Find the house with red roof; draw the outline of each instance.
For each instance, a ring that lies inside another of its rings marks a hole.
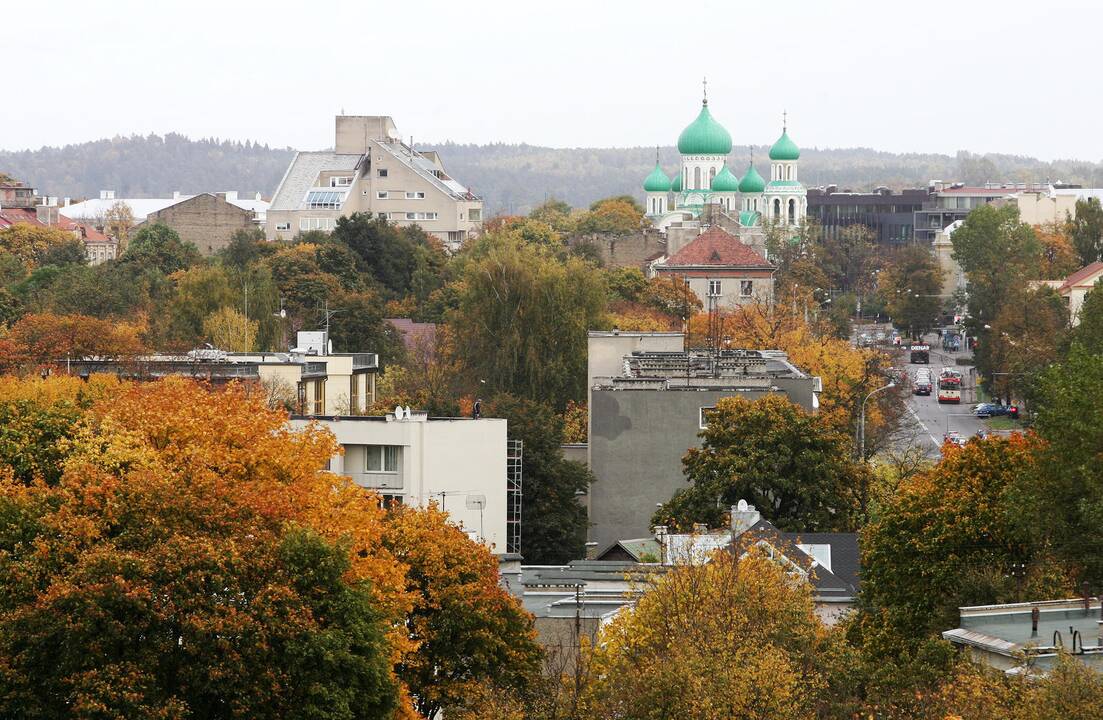
[[[90,225],[76,222],[59,214],[57,205],[38,205],[31,207],[0,207],[0,229],[18,224],[26,224],[42,227],[54,227],[70,233],[75,237],[83,241],[89,264],[96,265],[116,257],[118,245],[117,240],[106,235]]]
[[[1086,266],[1070,275],[1063,280],[1036,282],[1035,285],[1046,285],[1053,288],[1067,301],[1071,326],[1079,325],[1080,315],[1087,293],[1093,290],[1103,276],[1103,262],[1097,261]]]
[[[650,268],[653,277],[682,279],[702,301],[708,310],[712,301],[719,310],[759,302],[772,302],[774,293],[774,273],[777,269],[759,251],[718,226],[713,226],[670,254],[653,262]]]

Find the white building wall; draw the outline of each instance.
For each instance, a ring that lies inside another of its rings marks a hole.
[[[482,540],[496,553],[504,553],[506,548],[506,475],[507,421],[503,419],[424,419],[396,420],[389,418],[344,418],[338,421],[318,420],[319,424],[331,431],[346,452],[331,459],[330,470],[348,476],[362,486],[387,495],[400,496],[404,504],[424,508],[433,500],[448,513],[452,522],[460,526],[475,539]],[[398,473],[372,473],[365,471],[366,446],[401,446]],[[294,428],[307,427],[309,420],[295,419],[289,421]],[[471,505],[480,498],[486,503],[481,512]]]

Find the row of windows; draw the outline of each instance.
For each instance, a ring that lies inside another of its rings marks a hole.
[[[300,231],[308,231],[312,230],[331,231],[334,229],[336,221],[334,218],[312,218],[304,217],[299,219],[299,227]],[[280,229],[278,225],[276,229]]]
[[[425,199],[426,195],[424,191],[404,191],[405,199],[412,200]],[[381,190],[377,192],[377,199],[389,199],[391,191]]]
[[[708,296],[722,296],[722,280],[708,280]],[[740,297],[751,297],[753,294],[753,281],[747,280],[740,280]]]

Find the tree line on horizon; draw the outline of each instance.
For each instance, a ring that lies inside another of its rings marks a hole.
[[[52,196],[78,198],[97,197],[100,190],[115,190],[118,197],[162,197],[176,190],[186,193],[232,190],[272,196],[295,150],[248,141],[241,142],[209,138],[193,140],[176,133],[157,135],[118,137],[71,145],[18,151],[0,150],[0,172],[21,180]],[[485,199],[488,214],[526,214],[552,197],[576,206],[587,206],[601,198],[627,194],[642,198],[642,182],[655,163],[655,148],[553,148],[527,144],[465,144],[461,143],[419,144],[419,148],[437,148],[450,174]],[[801,160],[801,180],[807,187],[834,184],[841,190],[867,191],[877,187],[925,187],[932,178],[982,184],[987,181],[1042,182],[1047,180],[1093,185],[1100,167],[1098,163],[1072,160],[1042,161],[1035,158],[1008,154],[976,155],[963,150],[954,155],[930,153],[889,153],[866,148],[826,149],[804,148]],[[768,147],[739,145],[729,158],[740,175],[753,153],[762,172]],[[669,172],[676,170],[679,155],[673,145],[658,148],[661,165]]]

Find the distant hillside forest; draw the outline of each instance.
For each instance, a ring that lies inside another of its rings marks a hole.
[[[62,147],[23,151],[0,151],[0,171],[33,185],[44,194],[77,198],[98,196],[99,190],[112,189],[121,197],[165,196],[175,190],[187,193],[228,190],[271,196],[295,151],[255,143],[208,139],[194,140],[172,133],[164,135],[121,137]],[[418,147],[438,149],[448,171],[486,200],[488,213],[525,213],[552,196],[575,206],[587,206],[596,199],[622,194],[642,195],[641,182],[655,164],[654,148],[549,148],[530,145],[445,143]],[[956,155],[887,153],[864,148],[828,149],[802,149],[800,173],[805,186],[835,184],[841,189],[867,190],[880,186],[895,188],[924,186],[932,179],[972,183],[1061,181],[1089,185],[1103,182],[1100,163],[1066,160],[1047,162],[1021,156],[994,154],[979,156],[962,151]],[[747,146],[736,146],[731,156],[733,171],[741,175],[753,151]],[[662,165],[669,173],[677,167],[678,155],[674,146],[659,149]],[[766,173],[768,147],[752,148],[760,171]]]

